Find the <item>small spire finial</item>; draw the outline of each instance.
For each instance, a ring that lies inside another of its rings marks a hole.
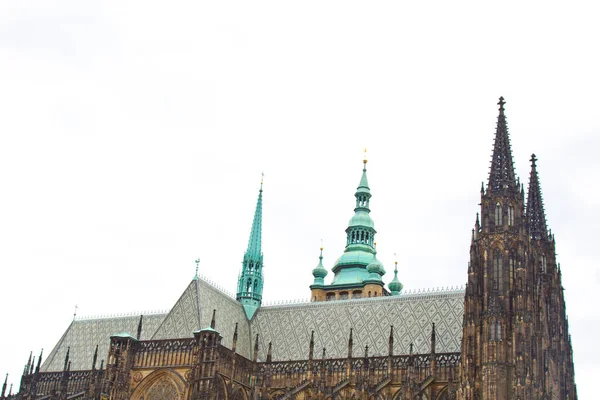
[[[261,179],[260,186],[261,184],[260,191],[262,191],[264,180],[264,172],[261,172]]]
[[[537,166],[536,165],[536,163],[537,159],[535,154],[532,154],[531,157],[530,162],[531,160],[532,166],[533,167]]]
[[[500,107],[499,108],[500,111],[504,111],[505,100],[504,99],[502,95],[499,99],[499,102],[497,103]]]
[[[213,309],[212,317],[210,327],[213,329],[215,329],[215,323],[216,309]]]
[[[321,237],[320,242],[321,240],[320,250],[322,254],[322,252],[323,248],[324,250],[323,244],[323,240]]]
[[[368,161],[367,156],[367,148],[364,148],[363,154],[364,153],[363,159],[363,163],[365,166],[366,169],[366,165]]]
[[[198,258],[194,261],[196,265],[195,270],[195,274],[194,279],[198,280],[198,272],[199,268],[200,258]]]
[[[76,318],[78,307],[77,303],[74,308],[73,320],[77,319]]]

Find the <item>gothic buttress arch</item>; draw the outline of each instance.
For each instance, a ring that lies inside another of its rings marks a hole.
[[[141,381],[132,394],[131,400],[159,400],[181,400],[186,398],[186,382],[178,373],[170,369],[160,369],[153,372]]]

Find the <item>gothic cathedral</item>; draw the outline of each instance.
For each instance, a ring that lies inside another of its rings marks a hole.
[[[74,319],[47,358],[29,356],[16,395],[3,384],[0,400],[144,400],[359,399],[480,400],[577,399],[571,341],[568,329],[560,266],[556,260],[554,234],[547,228],[535,155],[531,156],[531,169],[527,194],[515,173],[505,114],[505,101],[501,98],[488,183],[481,186],[481,208],[472,231],[466,287],[432,291],[404,292],[395,267],[393,280],[384,284],[385,267],[377,258],[375,222],[370,217],[370,190],[365,159],[356,195],[354,212],[346,230],[346,249],[332,266],[333,280],[324,282],[329,272],[324,265],[322,249],[310,289],[310,302],[262,306],[263,275],[262,230],[262,182],[235,298],[197,274],[168,313],[109,318]]]

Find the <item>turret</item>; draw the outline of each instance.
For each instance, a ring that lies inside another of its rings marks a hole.
[[[399,281],[398,276],[397,261],[395,261],[394,277],[390,283],[389,282],[388,287],[391,293],[391,295],[395,296],[400,294],[403,288],[403,284]]]
[[[243,305],[248,319],[251,320],[254,314],[261,304],[262,299],[263,281],[262,271],[263,265],[263,256],[261,247],[262,223],[262,203],[263,181],[261,180],[260,188],[247,250],[244,255],[241,272],[238,281],[238,287],[236,299]]]

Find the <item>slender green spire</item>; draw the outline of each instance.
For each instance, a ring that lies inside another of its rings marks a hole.
[[[397,261],[395,261],[394,277],[390,283],[388,285],[390,291],[392,295],[399,295],[403,288],[402,282],[401,284],[398,278],[398,276]]]
[[[246,257],[257,258],[262,257],[261,245],[262,241],[262,202],[263,182],[262,178],[255,212],[247,249],[245,255]]]
[[[312,285],[324,285],[324,279],[328,272],[324,267],[322,262],[323,258],[323,246],[321,246],[320,249],[319,263],[316,268],[312,269],[312,273],[314,277],[314,284]]]
[[[241,272],[238,281],[238,287],[236,299],[243,305],[249,321],[260,306],[262,300],[263,280],[262,274],[263,260],[263,256],[261,247],[262,235],[262,204],[263,180],[261,179],[260,189],[255,212],[247,250],[244,255]]]

